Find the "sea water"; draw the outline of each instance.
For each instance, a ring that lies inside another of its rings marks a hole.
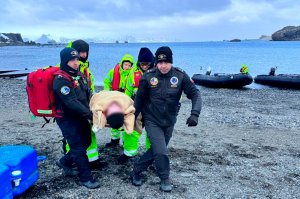
[[[209,66],[212,68],[212,73],[238,73],[242,65],[245,64],[249,67],[249,71],[252,76],[268,73],[271,67],[277,66],[277,74],[281,73],[292,74],[300,74],[300,42],[284,42],[262,41],[222,42],[200,42],[178,43],[117,43],[90,44],[90,50],[89,55],[90,67],[95,77],[96,85],[103,85],[103,81],[109,70],[115,66],[121,59],[124,54],[129,53],[133,55],[136,60],[141,47],[148,47],[154,53],[159,46],[169,46],[173,52],[173,65],[181,68],[187,72],[190,76],[197,73],[204,73]],[[59,53],[65,45],[53,45],[51,46],[10,46],[0,47],[0,70],[9,69],[22,69],[27,68],[33,70],[45,66],[58,64],[60,62]]]

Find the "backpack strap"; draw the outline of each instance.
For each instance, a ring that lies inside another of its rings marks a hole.
[[[71,81],[69,82],[73,81],[73,78],[70,76],[72,75],[70,75],[66,72],[62,70],[59,70],[55,72],[54,75],[54,76],[58,76],[59,75],[63,77],[69,81]]]
[[[76,86],[76,84],[74,80],[71,75],[66,72],[62,70],[59,70],[55,72],[54,75],[54,76],[58,76],[59,75],[66,79],[70,82],[72,87],[75,88]]]

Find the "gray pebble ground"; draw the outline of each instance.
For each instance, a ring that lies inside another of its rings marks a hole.
[[[9,144],[23,144],[35,146],[39,155],[47,155],[47,160],[39,164],[40,180],[20,198],[42,199],[47,198],[55,199],[70,198],[151,198],[289,198],[300,198],[300,91],[268,88],[258,90],[250,89],[235,90],[227,89],[215,89],[201,88],[203,103],[203,108],[197,127],[187,127],[185,123],[190,112],[191,104],[189,100],[184,97],[176,126],[169,146],[171,163],[171,179],[174,185],[174,190],[170,193],[162,193],[159,189],[159,181],[153,169],[143,174],[144,184],[138,188],[131,185],[129,176],[133,160],[124,165],[118,165],[116,159],[122,148],[120,147],[114,150],[104,148],[104,144],[110,140],[108,128],[97,134],[97,138],[102,159],[109,163],[108,167],[92,171],[102,183],[101,189],[89,190],[76,184],[79,179],[63,177],[61,170],[55,165],[55,161],[61,157],[61,134],[56,124],[49,124],[42,128],[43,119],[39,118],[33,121],[30,118],[24,80],[0,80],[0,102],[1,106],[0,123],[0,145]],[[140,155],[144,150],[144,135],[140,141],[141,146]]]

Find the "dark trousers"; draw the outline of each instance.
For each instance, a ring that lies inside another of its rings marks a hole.
[[[169,178],[170,168],[169,162],[168,151],[167,146],[172,136],[173,128],[174,130],[174,125],[167,127],[161,127],[155,123],[150,121],[145,121],[145,127],[148,137],[150,141],[151,145],[150,149],[141,156],[137,162],[135,162],[134,167],[134,172],[139,173],[146,170],[153,162],[154,161],[157,173],[159,178],[163,180]]]
[[[91,143],[91,130],[90,125],[88,121],[84,119],[57,119],[57,123],[62,132],[63,136],[67,141],[70,147],[70,151],[61,158],[60,161],[64,166],[72,167],[72,164],[75,163],[78,169],[79,173],[80,181],[85,182],[93,179],[92,176],[91,171],[89,167],[89,163],[88,158],[86,154],[86,150]]]

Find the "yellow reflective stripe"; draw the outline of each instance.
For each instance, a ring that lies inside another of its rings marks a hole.
[[[138,151],[139,150],[124,150],[124,154],[127,156],[132,157],[136,155],[137,155]]]
[[[37,110],[38,113],[43,114],[52,114],[52,110]]]
[[[86,154],[88,155],[94,153],[98,153],[98,150],[96,149],[91,149],[93,150],[88,150]]]
[[[89,162],[95,161],[99,159],[99,157],[98,156],[94,156],[96,157],[88,158]]]

